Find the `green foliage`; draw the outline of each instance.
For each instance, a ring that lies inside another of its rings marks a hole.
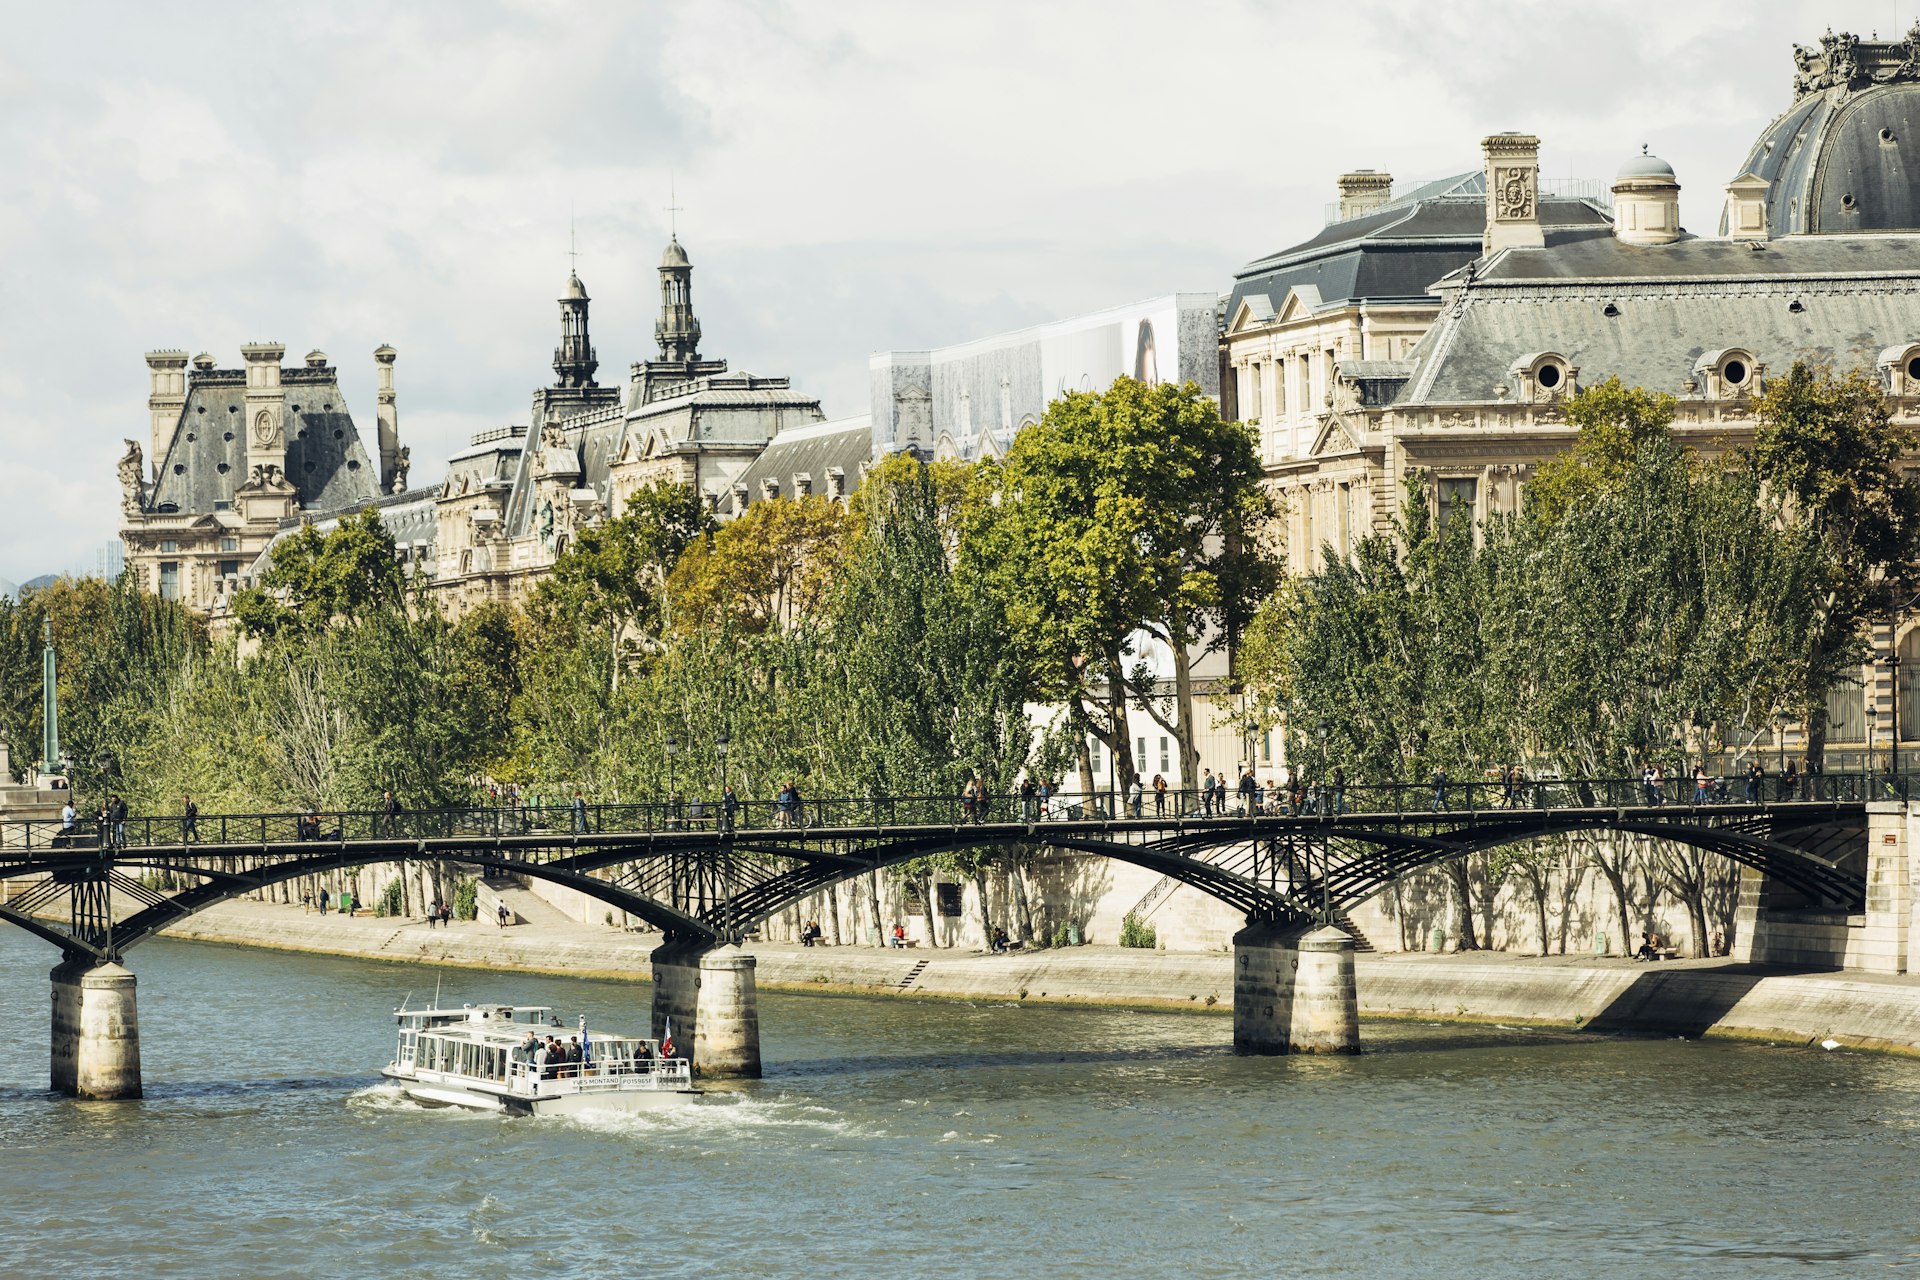
[[[1530,514],[1551,524],[1581,503],[1620,488],[1643,446],[1669,440],[1677,402],[1673,396],[1624,386],[1616,376],[1581,390],[1566,402],[1567,422],[1579,430],[1573,448],[1541,464],[1526,489]]]
[[[244,630],[255,636],[270,636],[291,630],[311,636],[337,624],[351,627],[370,613],[401,608],[405,592],[404,579],[394,540],[372,506],[341,519],[333,530],[323,535],[309,523],[276,544],[258,586],[234,593],[233,609]]]
[[[375,904],[377,916],[396,917],[403,915],[404,905],[404,889],[401,881],[397,876],[389,881]]]
[[[1138,918],[1134,912],[1127,912],[1123,919],[1119,935],[1119,945],[1127,948],[1154,949],[1157,945],[1157,931],[1153,925]]]
[[[1873,375],[1860,369],[1837,377],[1829,370],[1798,362],[1783,376],[1771,379],[1759,401],[1752,463],[1762,482],[1787,501],[1782,515],[1817,545],[1820,561],[1817,581],[1812,586],[1816,625],[1803,652],[1791,661],[1804,669],[1807,701],[1816,743],[1824,736],[1825,693],[1864,658],[1866,628],[1912,594],[1911,568],[1920,553],[1920,479],[1902,469],[1899,461],[1916,449],[1915,433],[1892,421],[1893,409]]]
[[[477,913],[478,891],[478,881],[472,877],[460,877],[455,886],[452,902],[452,914],[455,919],[466,921],[475,920]]]

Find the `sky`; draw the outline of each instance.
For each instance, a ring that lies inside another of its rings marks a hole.
[[[1752,141],[1790,103],[1791,47],[1826,30],[1905,31],[1917,15],[1888,0],[1681,0],[1658,9],[1511,0],[1347,0],[1343,3],[995,3],[505,0],[189,6],[0,0],[8,38],[0,48],[0,581],[92,569],[117,531],[122,440],[148,441],[146,350],[177,347],[237,368],[245,341],[283,341],[291,364],[315,347],[333,357],[349,408],[371,443],[375,346],[396,346],[399,420],[415,487],[438,483],[446,458],[478,430],[527,420],[531,390],[549,381],[572,229],[605,385],[653,354],[658,262],[673,217],[692,262],[703,354],[755,373],[788,375],[833,417],[865,412],[867,355],[957,342],[1175,291],[1226,291],[1237,267],[1315,233],[1344,170],[1373,167],[1407,183],[1478,168],[1480,138],[1507,129],[1540,135],[1545,176],[1607,179],[1644,143],[1678,171],[1684,225],[1708,235]]]

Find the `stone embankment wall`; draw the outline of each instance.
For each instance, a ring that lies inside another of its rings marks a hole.
[[[1361,1015],[1733,1037],[1794,1043],[1835,1040],[1849,1046],[1920,1054],[1920,980],[1839,973],[1787,975],[1718,962],[1545,961],[1506,956],[1362,956],[1356,966]],[[771,946],[756,948],[758,985],[778,989],[982,1000],[1074,1002],[1219,1012],[1231,1010],[1234,986],[1231,956],[1090,946],[999,956],[933,950]],[[175,937],[438,965],[516,970],[646,981],[658,935],[610,930],[483,927],[474,923],[441,930],[416,923],[302,915],[299,910],[244,903],[210,909],[170,930]]]

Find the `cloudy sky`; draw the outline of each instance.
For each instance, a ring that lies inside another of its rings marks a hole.
[[[1913,18],[1889,0],[1686,0],[1659,8],[1465,0],[1346,0],[1342,3],[970,3],[513,0],[286,5],[9,4],[0,69],[0,541],[0,580],[91,568],[117,528],[116,460],[126,436],[147,441],[145,350],[177,346],[237,366],[242,342],[266,338],[331,354],[362,430],[372,427],[373,347],[397,346],[401,430],[420,486],[473,430],[526,419],[530,389],[549,379],[572,210],[604,382],[648,355],[670,188],[695,274],[704,353],[757,373],[790,375],[834,416],[863,412],[868,352],[942,344],[1176,290],[1224,291],[1236,266],[1316,231],[1341,170],[1370,166],[1412,181],[1477,167],[1480,136],[1507,128],[1540,134],[1547,175],[1605,178],[1644,142],[1678,169],[1686,225],[1711,233],[1722,194],[1757,132],[1789,103],[1790,45],[1832,27],[1885,34]]]

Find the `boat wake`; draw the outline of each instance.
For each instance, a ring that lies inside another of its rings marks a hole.
[[[711,1092],[684,1104],[633,1111],[587,1111],[555,1118],[551,1121],[601,1133],[643,1135],[656,1143],[684,1136],[688,1143],[707,1146],[732,1138],[787,1139],[801,1145],[821,1147],[885,1138],[885,1132],[872,1126],[858,1124],[832,1109],[802,1098],[746,1096],[742,1094]]]

